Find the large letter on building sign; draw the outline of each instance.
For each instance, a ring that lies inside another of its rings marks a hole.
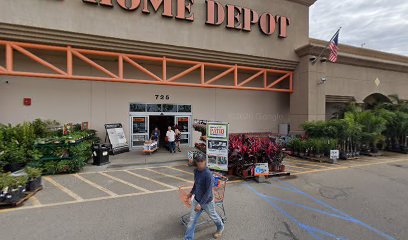
[[[117,2],[119,5],[121,7],[126,10],[131,11],[135,10],[139,7],[140,3],[140,0],[117,0]]]
[[[261,30],[265,35],[271,35],[274,33],[276,26],[275,17],[268,13],[264,13],[260,18],[259,23]]]
[[[173,17],[172,10],[172,0],[164,0],[164,4],[163,3],[163,0],[143,0],[144,5],[143,8],[142,12],[148,14],[150,14],[150,12],[148,8],[149,3],[150,3],[156,13],[162,4],[165,6],[163,6],[163,11],[162,16],[171,17]]]
[[[192,12],[192,4],[194,4],[194,0],[177,0],[177,13],[176,18],[179,19],[190,21],[193,21],[194,19],[194,15]],[[188,15],[186,13],[187,11]]]
[[[282,16],[276,16],[277,23],[279,24],[279,37],[282,38],[286,38],[287,36],[287,26],[291,25],[290,24],[290,19],[286,17]]]
[[[112,0],[81,0],[85,3],[88,3],[97,4],[105,6],[113,7]]]
[[[223,6],[219,3],[211,0],[207,0],[206,2],[207,6],[207,15],[206,24],[213,25],[220,25],[224,22],[225,16],[225,10]]]

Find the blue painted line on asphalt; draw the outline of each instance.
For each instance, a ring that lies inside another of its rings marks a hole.
[[[300,227],[308,232],[312,236],[316,239],[320,239],[320,237],[316,235],[316,232],[323,235],[337,239],[346,239],[341,237],[340,238],[332,234],[322,230],[301,223],[275,203],[272,201],[277,201],[286,204],[302,208],[307,210],[312,211],[331,217],[343,220],[352,223],[359,225],[383,237],[388,240],[396,240],[395,238],[365,223],[349,215],[318,199],[300,190],[294,186],[290,184],[277,179],[277,183],[278,182],[286,186],[287,187],[282,187],[276,184],[272,183],[271,187],[277,187],[283,190],[291,191],[304,196],[313,201],[317,204],[331,210],[336,213],[331,213],[326,211],[310,207],[305,205],[299,204],[272,196],[265,195],[258,192],[252,187],[247,184],[247,188],[248,187],[260,197],[282,213],[284,215],[294,222]]]
[[[290,201],[282,199],[276,197],[263,195],[264,197],[287,204],[288,205],[299,207],[304,209],[307,210],[315,212],[332,217],[338,218],[346,221],[350,219],[344,216],[332,213],[322,210],[314,208],[304,205],[292,202],[293,201]]]
[[[275,188],[276,188],[287,191],[295,193],[296,193],[298,192],[293,190],[289,188],[288,188],[273,184],[272,184],[268,186]]]
[[[298,227],[306,231],[313,237],[317,240],[324,240],[318,234],[333,238],[337,240],[347,240],[347,238],[334,235],[334,234],[321,230],[305,224],[299,221],[282,208],[280,207],[275,203],[256,190],[247,183],[245,183],[250,190],[251,190],[257,195],[261,198],[268,203],[291,221],[295,223]]]
[[[351,216],[339,210],[324,202],[302,191],[290,184],[282,181],[278,179],[276,179],[276,181],[288,187],[292,190],[296,192],[301,195],[303,195],[308,198],[321,205],[337,213],[347,217],[351,217]]]
[[[312,200],[316,203],[328,208],[335,212],[344,216],[347,217],[347,221],[358,224],[359,225],[383,237],[388,240],[396,240],[396,239],[388,234],[381,231],[357,219],[335,208],[327,203],[324,202],[298,189],[294,186],[290,184],[277,179],[278,182],[281,183],[302,195],[303,195]]]

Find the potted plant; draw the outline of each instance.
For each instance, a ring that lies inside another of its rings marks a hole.
[[[26,191],[30,191],[33,192],[35,191],[42,186],[42,180],[41,178],[42,170],[37,168],[27,167],[25,170],[26,174],[27,172],[28,181],[26,185]]]
[[[19,201],[20,199],[24,197],[25,190],[25,186],[27,182],[27,176],[21,176],[15,177],[10,175],[10,173],[5,173],[7,174],[3,174],[2,178],[3,180],[3,184],[1,185],[5,186],[3,189],[3,193],[4,197],[3,198],[3,202],[8,203],[15,203]]]
[[[300,140],[298,144],[299,150],[299,156],[303,158],[304,156],[305,158],[307,147],[305,141]]]
[[[281,164],[279,168],[280,173],[281,172],[285,172],[286,170],[286,166],[283,164]]]

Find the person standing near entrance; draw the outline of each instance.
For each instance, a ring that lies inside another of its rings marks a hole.
[[[193,240],[194,236],[195,228],[198,220],[203,210],[205,211],[214,222],[217,228],[217,230],[213,236],[216,239],[221,239],[224,228],[224,224],[221,218],[216,211],[213,196],[212,190],[214,183],[213,177],[211,171],[207,167],[205,158],[198,158],[196,161],[197,165],[197,169],[194,170],[194,185],[191,191],[186,198],[190,199],[194,195],[192,202],[192,207],[189,221],[185,235],[183,240]]]
[[[175,130],[175,141],[178,152],[181,152],[180,146],[181,138],[181,132],[176,125]]]
[[[159,144],[160,134],[160,130],[156,127],[153,131],[151,135],[151,140],[156,141],[158,146]]]
[[[175,133],[169,125],[166,135],[168,142],[169,149],[170,153],[175,153]]]

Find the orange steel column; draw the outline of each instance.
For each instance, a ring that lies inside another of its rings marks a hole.
[[[166,57],[163,57],[163,62],[162,69],[163,67],[162,72],[162,80],[166,82],[167,80],[167,68]]]
[[[7,71],[12,72],[13,70],[13,49],[10,43],[7,43],[6,46],[6,67]]]
[[[67,74],[68,76],[72,76],[73,74],[73,65],[72,50],[71,46],[68,46],[67,49]]]
[[[290,93],[293,93],[293,73],[290,73],[289,88]]]
[[[238,68],[237,64],[235,64],[234,71],[234,86],[238,86]]]
[[[118,58],[118,78],[121,80],[125,79],[124,78],[124,70],[123,55],[119,55]]]
[[[201,83],[202,85],[205,84],[205,65],[203,62],[201,65]]]

